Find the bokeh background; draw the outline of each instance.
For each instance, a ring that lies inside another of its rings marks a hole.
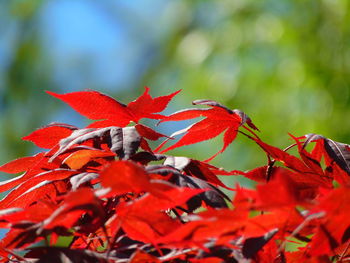
[[[310,133],[319,133],[338,141],[350,143],[350,2],[346,0],[265,0],[261,1],[247,0],[133,0],[0,0],[0,163],[4,163],[14,158],[31,154],[40,150],[19,139],[35,129],[53,121],[65,122],[83,127],[89,122],[71,110],[68,106],[43,92],[49,90],[62,93],[88,89],[94,89],[108,94],[125,103],[138,97],[143,91],[143,86],[149,86],[153,96],[163,95],[179,89],[184,89],[173,101],[167,113],[191,106],[191,101],[197,99],[214,99],[231,108],[238,108],[246,112],[261,130],[261,136],[266,142],[283,148],[290,144],[288,132],[298,136]],[[240,136],[226,152],[215,159],[212,163],[227,169],[249,169],[264,162],[264,155],[255,144]],[[221,145],[219,139],[183,148],[172,153],[204,159],[214,154]],[[160,125],[159,129],[168,134],[188,123]]]

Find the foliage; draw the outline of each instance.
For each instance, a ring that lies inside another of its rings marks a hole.
[[[52,123],[22,138],[48,150],[32,156],[19,158],[1,166],[0,171],[21,175],[0,184],[0,192],[11,190],[0,202],[0,227],[10,229],[1,241],[0,254],[3,262],[215,262],[342,262],[348,260],[350,219],[348,215],[350,200],[350,188],[349,146],[315,134],[298,137],[291,136],[295,143],[283,150],[263,142],[257,134],[258,129],[243,111],[229,109],[213,100],[197,100],[192,103],[210,107],[181,110],[168,116],[160,114],[179,91],[168,95],[152,98],[147,87],[140,97],[126,105],[96,91],[86,91],[63,94],[48,93],[68,104],[78,112],[94,122],[82,129],[64,123]],[[227,171],[209,164],[210,160],[223,151],[235,140],[237,134],[242,134],[258,145],[267,156],[267,164],[245,172],[237,170]],[[207,160],[202,162],[188,157],[165,155],[169,150],[214,138],[223,132],[223,148]],[[205,118],[168,137],[139,122],[145,118],[155,119],[160,122],[186,120],[204,116]],[[233,188],[223,184],[218,176],[233,176],[242,175],[257,182],[257,189],[245,189],[238,185]],[[155,150],[150,147],[149,140],[159,142],[161,138],[165,138]],[[163,149],[174,137],[183,134],[181,138],[169,147]],[[228,197],[220,188],[236,193],[233,198]],[[287,152],[292,148],[297,149],[297,156]],[[62,238],[69,241],[65,246]]]
[[[13,0],[0,2],[0,23],[3,27],[0,36],[0,162],[31,154],[32,148],[30,143],[21,143],[17,138],[46,123],[55,120],[83,127],[85,122],[60,103],[47,99],[41,90],[48,89],[62,94],[87,88],[101,91],[126,101],[135,97],[145,84],[152,86],[154,96],[164,89],[166,93],[181,87],[187,87],[182,93],[183,100],[189,101],[194,98],[209,98],[219,101],[230,108],[248,109],[254,113],[254,121],[262,130],[262,137],[266,142],[283,147],[286,141],[282,134],[289,132],[300,134],[315,132],[340,141],[350,142],[350,124],[342,117],[350,115],[350,26],[350,2],[346,0],[326,0],[318,1],[284,0],[249,1],[243,0],[201,1],[173,0],[105,1],[72,1],[48,0],[34,1]],[[234,147],[230,147],[226,154],[240,155],[236,168],[247,169],[253,165],[249,156],[253,155],[256,147],[247,140],[238,140]],[[214,160],[213,164],[232,168],[223,155]],[[199,159],[205,158],[205,150],[196,145],[195,149]],[[256,156],[255,165],[261,164],[264,160]],[[180,147],[178,154],[185,154]],[[181,108],[180,104],[173,107]]]

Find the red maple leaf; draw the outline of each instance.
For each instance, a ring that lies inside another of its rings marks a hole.
[[[140,97],[126,105],[96,91],[86,91],[63,94],[49,93],[67,103],[84,116],[95,121],[87,128],[79,129],[71,125],[56,123],[40,128],[24,138],[49,151],[17,159],[0,166],[0,172],[22,174],[0,183],[0,191],[5,195],[0,202],[0,227],[9,229],[0,246],[0,262],[35,260],[42,262],[49,262],[62,259],[72,262],[237,262],[342,262],[349,259],[350,235],[350,145],[334,141],[317,134],[294,137],[295,143],[284,150],[263,142],[253,130],[258,130],[247,115],[239,110],[231,110],[213,100],[197,100],[192,104],[210,106],[205,109],[196,108],[183,110],[166,117],[160,114],[179,91],[165,96],[152,98],[147,87]],[[210,160],[223,151],[234,141],[239,131],[251,139],[267,154],[268,164],[246,171],[228,171],[189,157],[169,156],[161,153],[183,146],[209,140],[223,133],[223,147]],[[173,136],[183,134],[181,139],[161,152],[157,153],[171,138],[139,123],[142,118],[157,119],[161,122],[193,119],[203,117],[198,122],[181,131],[175,132]],[[219,175],[242,175],[259,183],[255,189],[231,188],[221,182]],[[153,151],[146,140],[157,141],[166,136],[166,141]],[[286,244],[292,242],[300,245],[298,252],[289,253]],[[237,191],[233,201],[219,187]],[[63,236],[71,239],[68,246],[58,246]],[[287,150],[295,146],[298,156]],[[50,241],[45,243],[37,244],[41,240]],[[131,122],[135,122],[134,126],[126,126]],[[308,151],[310,143],[315,147]],[[249,133],[242,132],[241,128],[246,129]]]
[[[215,101],[209,100],[197,100],[192,102],[195,105],[207,105],[211,107],[210,109],[186,109],[175,113],[161,120],[160,122],[171,121],[178,121],[202,117],[206,118],[180,131],[174,133],[170,137],[185,133],[185,134],[178,142],[160,152],[163,153],[179,147],[196,143],[211,139],[219,135],[224,132],[223,142],[223,146],[221,150],[205,161],[210,161],[225,150],[234,140],[237,136],[238,128],[246,123],[253,129],[258,130],[249,117],[243,112],[239,110],[231,110]],[[162,143],[155,151],[159,150],[163,145]]]
[[[32,142],[39,147],[49,149],[53,147],[58,144],[60,140],[69,136],[73,131],[77,129],[77,127],[70,125],[62,123],[52,123],[48,125],[43,127],[36,130],[30,134],[22,138],[22,140],[27,140]]]
[[[126,105],[121,103],[106,95],[96,91],[82,91],[63,94],[59,94],[49,91],[45,91],[49,94],[65,102],[78,112],[88,118],[94,120],[100,120],[89,125],[89,127],[99,127],[116,126],[123,127],[127,125],[132,121],[137,123],[141,118],[162,119],[165,115],[155,114],[164,110],[173,97],[181,91],[180,90],[168,95],[152,98],[149,94],[149,88],[145,86],[145,92],[140,97]]]

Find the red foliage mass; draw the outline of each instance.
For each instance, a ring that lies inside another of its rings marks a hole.
[[[210,107],[181,110],[168,116],[160,114],[179,91],[165,96],[152,98],[147,87],[140,97],[126,105],[96,91],[86,91],[64,94],[48,93],[66,103],[78,112],[94,122],[82,129],[66,124],[54,123],[39,129],[24,137],[38,146],[49,150],[32,156],[19,158],[1,166],[0,171],[12,174],[23,173],[14,178],[0,183],[0,192],[11,190],[0,202],[0,226],[9,230],[0,242],[0,262],[215,262],[279,262],[344,262],[349,260],[350,232],[350,146],[315,134],[298,137],[291,136],[295,143],[284,150],[263,142],[256,133],[258,129],[244,112],[230,109],[212,100],[197,100],[192,104]],[[227,171],[209,164],[210,160],[224,151],[236,138],[239,133],[246,136],[258,145],[267,156],[267,164],[247,171]],[[211,139],[224,132],[222,149],[205,161],[195,160],[191,158],[163,154],[177,148]],[[139,123],[142,118],[156,119],[160,122],[188,120],[204,116],[204,118],[185,129],[167,136]],[[242,175],[258,183],[256,189],[245,189],[238,185],[233,188],[222,183],[219,176],[233,176]],[[162,147],[177,135],[183,135],[178,141],[161,151]],[[159,141],[164,136],[165,140],[153,150],[146,140]],[[227,196],[220,188],[235,194],[233,199]],[[298,156],[286,152],[296,146]],[[305,149],[309,145],[314,147],[310,150]],[[62,243],[63,236],[68,241]]]

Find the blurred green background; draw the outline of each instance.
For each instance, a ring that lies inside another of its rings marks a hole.
[[[262,138],[268,143],[281,147],[291,144],[287,132],[299,136],[309,133],[318,133],[338,141],[350,143],[350,39],[350,3],[346,0],[266,0],[262,1],[244,0],[140,0],[136,1],[106,0],[41,0],[0,0],[0,163],[39,151],[28,142],[24,142],[19,139],[37,128],[53,121],[64,122],[84,127],[88,122],[63,103],[49,97],[43,90],[50,90],[62,93],[86,89],[94,89],[108,94],[125,103],[140,95],[145,85],[150,86],[152,96],[163,95],[179,89],[184,89],[173,101],[167,113],[191,106],[191,100],[206,98],[216,100],[231,108],[237,108],[246,112],[260,129]],[[249,169],[265,162],[263,153],[259,151],[257,146],[240,135],[226,152],[215,159],[212,163],[227,169]],[[205,160],[219,149],[220,139],[182,148],[171,153]],[[163,124],[158,129],[169,134],[186,124]]]

